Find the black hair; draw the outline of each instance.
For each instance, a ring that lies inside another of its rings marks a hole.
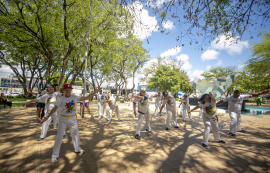
[[[238,93],[239,92],[240,94],[240,91],[238,90],[234,90],[234,93]]]
[[[56,87],[60,85],[57,84],[53,84],[52,86]]]
[[[55,92],[55,86],[51,84],[49,84],[49,85],[46,89],[47,92],[49,92],[48,89],[49,86],[52,86],[54,89]]]
[[[168,92],[163,92],[162,94],[165,98],[165,93],[166,93]]]
[[[202,102],[200,103],[205,104],[205,101],[204,100],[206,96],[209,96],[210,100],[210,104],[211,102],[211,98],[209,94],[203,94],[199,100],[199,102]]]

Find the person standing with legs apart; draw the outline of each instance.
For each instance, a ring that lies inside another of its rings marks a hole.
[[[144,115],[146,123],[146,131],[149,133],[151,133],[150,121],[149,108],[149,103],[148,96],[146,94],[146,89],[142,87],[140,89],[140,93],[138,95],[134,94],[133,95],[134,100],[133,101],[133,107],[135,117],[137,114],[136,108],[136,104],[138,103],[138,120],[136,126],[136,133],[134,137],[139,140],[141,139],[140,135],[142,119],[143,119],[143,115]]]
[[[177,122],[176,109],[176,103],[174,97],[170,94],[169,96],[168,92],[163,92],[163,96],[164,96],[163,100],[163,104],[160,110],[160,114],[161,114],[162,110],[166,104],[167,119],[166,120],[165,130],[169,130],[171,118],[172,115],[173,123],[174,128],[179,128],[179,126],[177,126]]]
[[[77,102],[79,101],[83,101],[87,99],[89,99],[95,95],[101,89],[99,89],[93,93],[85,97],[78,96],[71,94],[72,90],[72,85],[66,83],[63,87],[64,92],[65,96],[60,97],[55,103],[53,108],[50,112],[48,116],[46,117],[40,122],[41,124],[47,121],[50,116],[56,112],[59,107],[59,114],[60,112],[59,120],[59,124],[58,131],[55,142],[53,150],[53,152],[51,160],[52,163],[56,163],[58,161],[60,149],[62,143],[63,135],[65,131],[66,126],[68,126],[70,130],[73,144],[76,153],[82,153],[86,152],[82,149],[80,147],[79,129],[78,128],[76,112],[77,110]]]
[[[232,96],[227,97],[223,100],[220,101],[216,104],[220,104],[224,102],[228,102],[228,110],[230,118],[231,118],[229,135],[234,136],[236,136],[237,132],[244,132],[246,131],[241,128],[241,112],[243,100],[249,98],[258,96],[261,94],[267,93],[270,91],[268,90],[264,91],[260,93],[254,93],[250,95],[245,96],[241,96],[239,90],[235,90]]]
[[[113,95],[112,97],[112,95],[109,91],[108,96],[108,100],[106,101],[104,101],[108,103],[110,108],[109,109],[109,116],[108,120],[109,122],[112,118],[112,115],[114,111],[116,111],[116,115],[117,115],[119,121],[122,121],[120,117],[118,104],[117,103],[114,97]]]
[[[51,116],[49,117],[47,117],[48,115],[50,111],[51,111],[54,106],[54,104],[58,96],[58,93],[54,92],[54,87],[51,85],[49,85],[47,89],[47,91],[48,93],[36,99],[30,101],[23,104],[23,106],[26,106],[28,104],[40,101],[45,103],[45,118],[46,116],[48,120],[47,122],[42,125],[40,138],[37,140],[39,141],[43,140],[46,136],[49,126],[50,123],[52,119]],[[56,113],[52,114],[52,115],[54,122],[54,128],[56,128],[57,122],[57,117]]]
[[[97,93],[98,103],[98,107],[99,117],[97,118],[101,118],[101,113],[102,115],[101,109],[102,107],[103,111],[103,118],[106,118],[106,105],[104,101],[105,101],[106,97],[106,96],[102,91],[101,89],[99,93]]]
[[[203,137],[203,141],[202,146],[207,149],[208,147],[209,135],[211,127],[214,135],[214,139],[219,143],[221,143],[225,144],[226,143],[222,140],[221,139],[218,131],[219,129],[218,119],[216,115],[216,101],[211,92],[208,94],[203,94],[199,101],[199,105],[195,107],[191,110],[188,112],[190,113],[195,110],[199,108],[202,108],[203,112],[203,120],[205,127],[205,129]]]
[[[180,111],[182,114],[183,118],[183,122],[186,122],[185,117],[186,119],[186,115],[188,115],[190,120],[192,120],[192,118],[191,114],[188,113],[190,105],[189,104],[189,99],[187,94],[186,93],[183,97],[183,100],[182,98],[179,105],[179,109],[182,104],[182,106]]]
[[[161,101],[162,97],[161,99],[161,94],[162,93],[158,92],[159,93],[152,97],[156,97],[155,104],[155,111],[154,115],[156,118],[158,110],[159,109],[160,111],[161,105]]]

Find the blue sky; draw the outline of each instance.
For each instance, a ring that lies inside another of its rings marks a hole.
[[[226,40],[224,35],[220,35],[220,40],[218,44],[215,44],[217,38],[208,43],[209,40],[206,40],[206,42],[200,46],[201,42],[198,44],[194,44],[190,45],[190,39],[186,36],[182,42],[185,47],[176,47],[181,44],[175,40],[181,31],[183,31],[184,27],[179,27],[176,22],[175,25],[173,19],[167,19],[167,23],[163,25],[170,34],[164,34],[160,33],[156,26],[158,16],[154,16],[151,11],[147,9],[141,4],[137,4],[133,3],[132,8],[138,9],[136,14],[141,20],[141,24],[137,24],[138,26],[135,25],[135,35],[140,39],[144,41],[143,47],[150,51],[149,52],[152,58],[150,62],[154,61],[158,57],[168,57],[175,58],[183,62],[183,68],[187,73],[191,80],[197,77],[201,78],[200,74],[214,67],[220,67],[235,66],[239,68],[238,70],[241,71],[245,63],[252,57],[251,44],[255,42],[259,43],[262,38],[255,36],[259,34],[260,30],[254,32],[251,27],[251,29],[253,32],[253,39],[250,39],[251,36],[249,31],[245,32],[241,40],[238,44],[229,44],[235,39]],[[269,27],[267,28],[263,28],[264,30],[269,32]],[[162,2],[167,0],[157,0]],[[144,29],[145,27],[146,25],[148,29]],[[193,30],[195,34],[197,30]],[[203,50],[199,50],[202,46]],[[144,66],[147,67],[149,63]],[[148,39],[149,43],[145,40]],[[266,26],[270,26],[270,22],[269,25]]]

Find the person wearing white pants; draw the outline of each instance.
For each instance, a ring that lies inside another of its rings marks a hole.
[[[189,104],[189,99],[187,94],[185,94],[183,99],[180,100],[179,109],[181,105],[181,109],[180,112],[182,113],[183,121],[184,122],[186,122],[186,115],[188,115],[189,119],[192,120],[192,118],[191,114],[188,113],[190,105]]]
[[[106,97],[106,96],[103,92],[102,94],[102,89],[98,94],[97,92],[98,103],[98,107],[99,117],[97,118],[101,118],[102,115],[101,108],[103,109],[103,118],[106,118],[106,105],[104,101],[105,101]]]
[[[160,111],[161,105],[161,101],[162,97],[161,99],[161,94],[159,91],[158,94],[152,97],[156,97],[155,104],[155,111],[154,115],[156,118],[157,114],[159,108]]]
[[[172,116],[173,123],[173,127],[175,128],[179,128],[179,126],[177,124],[176,107],[176,105],[174,97],[170,94],[170,96],[167,92],[163,92],[163,96],[164,96],[163,100],[163,104],[160,110],[160,115],[162,111],[162,110],[166,104],[167,119],[166,120],[165,130],[169,130],[171,119]]]
[[[208,143],[211,126],[214,136],[214,140],[218,142],[218,143],[222,143],[224,144],[226,143],[222,140],[221,139],[218,131],[219,129],[218,119],[216,115],[216,102],[211,92],[208,94],[204,94],[200,99],[199,105],[195,107],[191,110],[188,112],[190,113],[194,110],[199,109],[197,108],[202,108],[203,112],[203,121],[205,126],[205,130],[203,136],[203,141],[202,146],[207,149],[208,147]]]
[[[220,101],[216,104],[220,104],[224,102],[228,102],[228,110],[231,120],[230,124],[230,128],[229,135],[232,136],[236,136],[237,134],[237,132],[244,132],[246,131],[241,128],[241,112],[243,100],[248,98],[260,96],[258,95],[262,94],[270,92],[268,91],[270,90],[266,90],[260,93],[254,93],[249,95],[241,96],[239,90],[235,90],[232,96],[227,97],[223,100]]]
[[[138,116],[138,120],[136,126],[136,133],[134,137],[139,140],[141,139],[140,134],[141,129],[141,125],[143,117],[144,115],[146,122],[146,131],[149,133],[151,133],[150,121],[149,110],[149,98],[146,94],[146,89],[142,87],[140,89],[140,93],[136,95],[137,94],[133,94],[132,98],[133,97],[134,98],[133,103],[133,108],[135,117],[137,115],[136,106],[137,102],[138,104],[138,111],[139,115]]]
[[[113,97],[109,91],[108,96],[109,99],[106,101],[104,101],[108,103],[110,108],[109,111],[109,118],[106,120],[110,121],[112,119],[112,115],[114,111],[116,111],[116,115],[117,115],[119,121],[122,121],[120,117],[118,104],[117,103],[114,97],[114,95]]]
[[[48,89],[47,87],[48,93],[40,97],[25,103],[22,105],[24,106],[28,104],[40,101],[45,103],[45,108],[44,106],[45,112],[45,116],[43,117],[47,117],[49,112],[51,111],[54,106],[54,104],[58,96],[58,93],[54,92],[55,91],[54,86],[50,85],[49,84]],[[57,117],[56,113],[55,113],[51,115],[53,116],[47,119],[49,119],[48,122],[47,122],[42,125],[40,137],[38,140],[39,141],[43,140],[46,136],[49,126],[50,123],[53,118],[53,125],[55,130],[57,126]]]
[[[61,145],[66,126],[68,126],[70,130],[73,144],[75,152],[78,153],[82,153],[86,152],[84,150],[80,148],[80,144],[79,131],[76,116],[77,106],[77,102],[79,101],[83,101],[92,97],[99,91],[102,89],[99,89],[93,93],[89,94],[87,97],[83,97],[74,95],[71,94],[72,89],[72,85],[66,83],[63,87],[65,96],[60,97],[55,103],[55,104],[53,108],[50,112],[47,117],[46,117],[40,122],[41,124],[47,121],[50,117],[50,116],[56,112],[59,107],[59,115],[60,113],[59,122],[58,132],[57,134],[54,146],[51,161],[52,163],[56,163],[58,160]]]

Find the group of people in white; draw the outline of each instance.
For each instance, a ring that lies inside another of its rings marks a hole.
[[[47,87],[47,91],[41,96],[35,99],[25,103],[22,105],[24,106],[31,103],[40,102],[45,103],[45,114],[43,119],[41,119],[40,124],[42,124],[41,133],[40,137],[37,141],[43,140],[46,136],[50,123],[53,119],[55,129],[58,122],[58,130],[53,150],[51,161],[52,163],[56,163],[58,161],[60,149],[63,137],[66,136],[65,131],[67,125],[70,130],[73,144],[76,153],[82,153],[86,152],[80,147],[79,131],[77,121],[77,102],[80,102],[81,109],[84,103],[87,110],[91,114],[89,107],[89,99],[96,95],[98,99],[98,114],[99,118],[104,118],[111,121],[113,112],[115,112],[119,121],[122,121],[120,117],[118,105],[114,97],[111,93],[104,94],[100,88],[84,97],[82,93],[80,96],[71,94],[73,89],[71,84],[65,84],[63,87],[63,95],[60,94],[59,89],[56,92],[54,86],[50,85]],[[202,146],[207,149],[210,130],[210,126],[212,128],[215,140],[220,143],[225,143],[220,137],[218,130],[218,119],[216,115],[216,105],[224,102],[228,102],[228,111],[231,118],[229,135],[236,136],[237,132],[244,132],[240,125],[241,119],[241,110],[243,99],[247,98],[247,97],[240,96],[240,92],[236,89],[233,95],[217,103],[212,93],[204,94],[200,99],[197,106],[190,110],[188,95],[179,100],[180,114],[183,118],[183,121],[187,121],[185,119],[186,115],[192,121],[191,112],[201,107],[200,118],[202,116],[205,127]],[[139,140],[141,139],[140,135],[142,120],[144,116],[146,123],[146,130],[148,133],[152,133],[150,124],[149,103],[149,97],[146,93],[146,88],[141,87],[138,94],[133,93],[130,99],[133,101],[133,115],[136,117],[138,113],[138,120],[136,126],[136,132],[134,137]],[[154,116],[158,115],[158,109],[161,116],[163,108],[166,107],[167,116],[165,126],[165,130],[170,130],[171,117],[173,128],[179,128],[177,121],[177,115],[175,98],[167,92],[159,93],[153,97],[156,97],[155,106],[155,111]],[[251,94],[248,98],[257,96],[264,93],[269,92],[269,90],[259,93]],[[109,118],[106,117],[106,102],[109,106]],[[82,109],[80,111],[82,114]]]

